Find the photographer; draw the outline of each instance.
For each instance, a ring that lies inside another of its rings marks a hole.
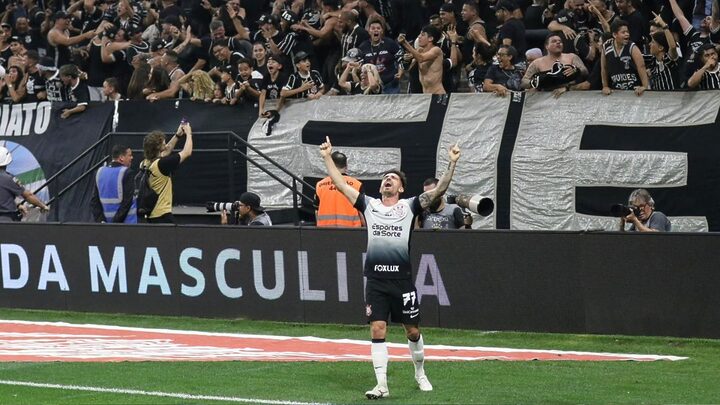
[[[271,226],[272,222],[265,210],[260,204],[261,202],[260,198],[257,194],[250,192],[246,192],[240,195],[240,199],[233,204],[232,212],[235,219],[233,223],[239,225],[258,226]],[[221,224],[228,224],[227,208],[221,211]]]
[[[445,202],[445,198],[440,197],[423,211],[418,217],[417,227],[425,229],[470,229],[473,221],[472,216],[463,212],[462,208],[455,204],[449,204]],[[436,178],[428,178],[423,183],[423,191],[427,192],[436,188],[439,180]]]
[[[630,195],[628,199],[628,203],[632,209],[630,214],[620,219],[620,230],[624,232],[626,223],[630,223],[629,231],[648,232],[667,232],[671,231],[671,223],[663,212],[655,211],[655,202],[647,190],[643,189],[636,189]]]

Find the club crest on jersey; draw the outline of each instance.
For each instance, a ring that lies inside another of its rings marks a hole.
[[[398,218],[402,218],[405,217],[407,208],[404,204],[396,204],[392,209],[390,213],[390,216]]]
[[[372,315],[372,310],[371,305],[366,305],[366,316],[369,317]]]

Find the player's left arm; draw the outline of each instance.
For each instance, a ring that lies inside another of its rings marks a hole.
[[[457,162],[460,156],[460,149],[457,143],[450,148],[448,153],[450,162],[449,163],[448,169],[439,180],[437,186],[433,189],[422,193],[418,198],[422,209],[426,209],[435,201],[445,193],[452,179]]]

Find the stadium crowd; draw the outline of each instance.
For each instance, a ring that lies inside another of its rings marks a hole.
[[[508,91],[553,90],[557,96],[568,90],[634,90],[639,96],[646,90],[720,89],[718,0],[496,0],[142,0],[2,0],[0,26],[0,98],[4,104],[45,100],[77,103],[64,111],[63,118],[83,111],[89,101],[184,98],[224,104],[253,103],[262,112],[280,108],[286,98],[317,98],[328,95],[414,93],[493,92],[503,97]]]

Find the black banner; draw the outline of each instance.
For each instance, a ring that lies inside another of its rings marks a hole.
[[[34,191],[109,131],[114,108],[112,103],[92,103],[87,110],[66,119],[59,118],[62,111],[67,106],[61,103],[40,102],[23,104],[3,105],[0,111],[0,144],[7,147],[13,155],[13,160],[7,171],[15,175],[28,189]],[[87,209],[78,209],[78,207],[89,207],[92,183],[89,176],[87,180],[76,185],[69,193],[52,205],[48,220],[71,221],[89,221],[92,217]],[[38,193],[40,198],[46,201],[77,179],[103,157],[104,150],[98,149],[79,161],[62,174],[44,190]]]
[[[266,227],[77,225],[6,224],[0,250],[1,283],[0,306],[65,310],[227,317],[288,321],[363,324],[364,316],[362,265],[366,235],[362,230]],[[701,337],[720,338],[720,297],[716,292],[720,279],[715,264],[720,251],[720,236],[712,234],[653,234],[448,231],[434,232],[419,230],[413,236],[412,259],[424,325],[471,329]]]

